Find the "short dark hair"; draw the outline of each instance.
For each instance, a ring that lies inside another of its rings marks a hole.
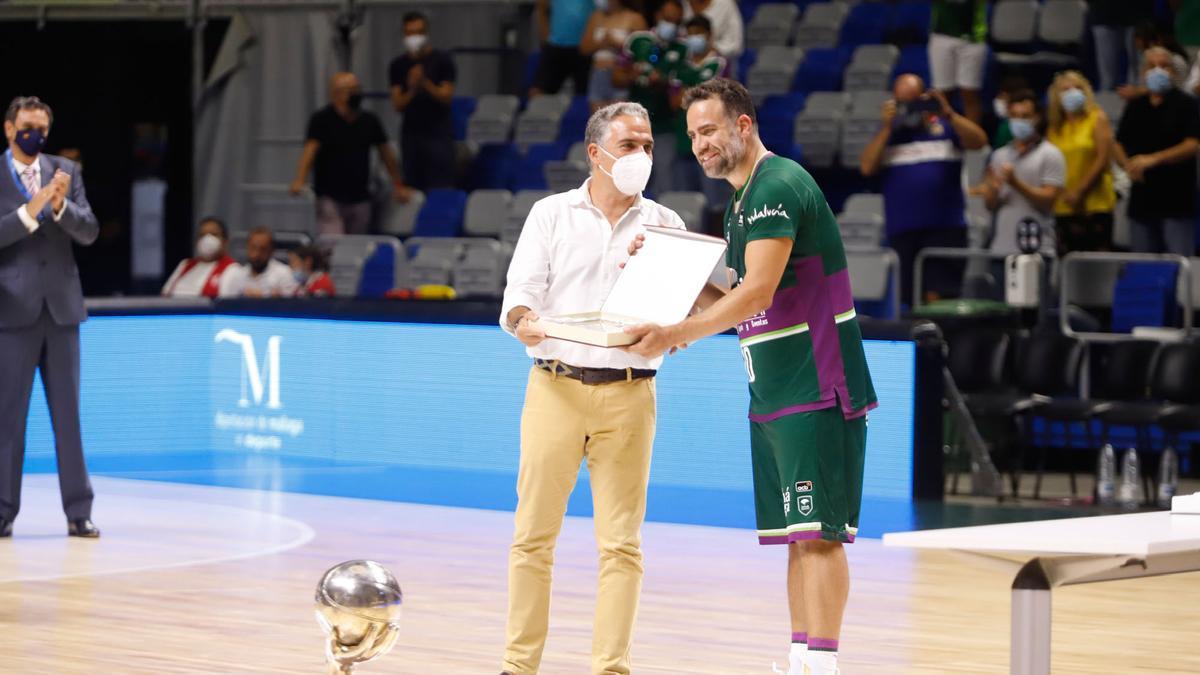
[[[716,99],[721,101],[730,119],[735,120],[742,115],[747,115],[753,123],[757,123],[756,113],[753,101],[747,89],[739,83],[733,80],[725,78],[716,78],[702,83],[686,90],[683,97],[682,106],[685,111],[692,103],[703,100]]]
[[[228,229],[224,221],[217,217],[209,215],[211,216],[206,216],[200,219],[199,226],[203,226],[205,224],[210,222],[216,224],[221,233],[221,238],[228,241]]]
[[[311,245],[303,245],[290,250],[289,253],[295,255],[302,260],[311,260],[313,271],[325,271],[328,267],[324,253],[318,247]]]
[[[5,120],[15,124],[19,111],[24,110],[41,110],[47,114],[51,127],[53,124],[53,114],[50,106],[35,96],[17,96],[11,102],[5,114]]]
[[[266,235],[269,239],[273,247],[274,243],[273,231],[268,226],[258,226],[248,231],[247,240],[256,235]]]
[[[1016,103],[1029,102],[1033,104],[1035,110],[1039,115],[1041,112],[1041,101],[1032,89],[1024,88],[1012,92],[1009,96],[1008,105],[1012,105]]]
[[[426,26],[429,26],[429,20],[427,15],[422,11],[407,11],[402,17],[401,22],[403,26],[415,21],[420,21],[424,22]]]
[[[682,11],[683,7],[683,0],[663,0],[659,2],[656,8],[655,13],[662,10],[666,5],[673,4],[678,6]]]
[[[685,22],[685,29],[695,28],[699,28],[711,35],[712,31],[712,22],[705,16],[698,14]]]

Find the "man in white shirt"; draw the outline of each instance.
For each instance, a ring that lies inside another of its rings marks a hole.
[[[286,264],[273,258],[274,248],[273,234],[269,228],[259,226],[250,232],[247,241],[247,265],[228,270],[221,278],[219,295],[224,298],[231,297],[266,298],[271,297],[291,297],[299,286],[290,267]]]
[[[744,51],[744,28],[740,12],[736,0],[687,0],[684,4],[684,16],[685,22],[698,14],[708,18],[711,24],[711,44],[721,56],[732,62]]]
[[[643,572],[640,541],[656,416],[654,374],[662,358],[647,359],[623,351],[546,338],[537,321],[539,317],[598,310],[613,287],[632,240],[648,225],[684,227],[678,214],[641,196],[651,170],[653,139],[647,111],[639,104],[622,102],[602,108],[592,115],[584,132],[592,175],[577,189],[547,197],[534,205],[525,223],[510,265],[500,324],[523,343],[535,363],[529,375],[521,424],[521,452],[517,488],[519,499],[509,565],[509,601],[504,673],[527,675],[538,672],[548,626],[553,550],[582,459],[587,459],[594,505],[594,522],[600,556],[591,673],[629,673],[631,643]]]
[[[238,263],[227,252],[228,236],[226,227],[222,221],[215,217],[210,216],[202,220],[197,231],[193,257],[182,260],[163,286],[162,295],[172,297],[202,297],[214,298],[218,296],[221,280],[225,272],[239,267]]]

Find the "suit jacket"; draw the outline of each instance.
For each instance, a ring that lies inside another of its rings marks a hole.
[[[71,187],[61,219],[55,223],[52,204],[48,203],[40,214],[29,214],[39,221],[39,228],[31,235],[18,215],[17,208],[29,201],[13,171],[10,152],[0,155],[0,286],[0,330],[21,328],[32,324],[39,318],[44,302],[56,324],[65,326],[76,325],[86,319],[79,274],[72,252],[72,241],[89,246],[98,237],[98,222],[87,200],[79,166],[69,159],[43,153],[38,156],[42,186],[48,185],[58,168],[72,175]]]

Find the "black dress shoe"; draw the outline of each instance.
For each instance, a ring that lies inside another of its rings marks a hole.
[[[12,526],[13,522],[11,519],[0,517],[0,538],[7,538],[12,536]]]
[[[100,534],[99,530],[91,520],[86,518],[68,521],[68,535],[73,537],[90,538],[99,538]]]

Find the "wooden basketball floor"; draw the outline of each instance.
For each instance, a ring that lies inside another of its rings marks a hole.
[[[95,519],[105,533],[99,542],[67,539],[53,476],[29,475],[14,538],[0,541],[0,673],[322,673],[322,638],[311,612],[314,586],[323,570],[346,559],[371,558],[391,568],[407,594],[402,634],[393,652],[360,668],[360,673],[497,674],[503,639],[507,547],[512,528],[510,513],[97,477]],[[783,549],[756,546],[751,533],[738,530],[652,523],[645,526],[646,575],[634,651],[634,673],[771,673],[771,661],[786,662],[788,630],[783,596]],[[849,547],[854,582],[842,643],[842,673],[1007,673],[1011,568],[958,554],[892,550],[865,539]],[[1065,588],[1055,592],[1053,649],[1055,673],[1199,673],[1200,585],[1197,574]],[[558,547],[551,632],[542,673],[587,673],[596,561],[589,519],[568,518]]]

